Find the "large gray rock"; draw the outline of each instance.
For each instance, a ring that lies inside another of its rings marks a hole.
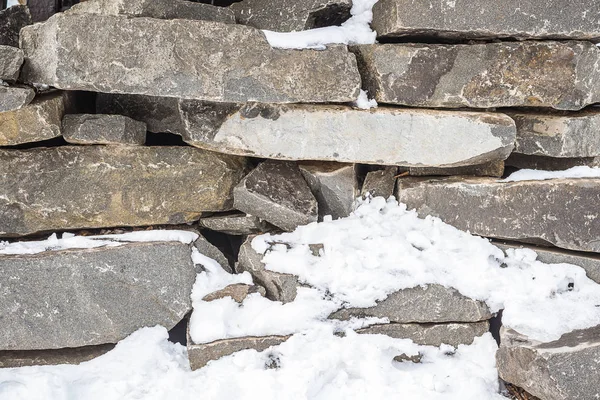
[[[199,226],[202,228],[224,233],[230,235],[242,236],[268,232],[272,228],[269,224],[257,217],[243,213],[235,213],[219,214],[208,217],[205,217],[199,220]]]
[[[600,398],[600,382],[598,378],[600,373],[600,325],[593,328],[578,330],[565,334],[560,339],[547,343],[540,343],[532,340],[514,330],[503,328],[501,332],[501,344],[496,356],[498,372],[503,380],[521,387],[533,395],[545,400],[588,400]]]
[[[462,107],[482,108],[501,107],[547,107],[564,110],[578,110],[590,104],[600,101],[600,49],[590,42],[538,42],[527,41],[460,45],[401,44],[365,45],[354,47],[363,76],[365,89],[379,102],[412,106],[457,108]]]
[[[11,81],[16,81],[19,75],[20,69],[22,65],[24,60],[23,56],[23,52],[19,49],[15,47],[3,45],[0,45],[0,80]]]
[[[430,37],[461,40],[470,39],[488,39],[507,38],[530,39],[576,39],[600,41],[600,4],[594,0],[564,1],[560,0],[536,1],[504,0],[500,1],[478,0],[436,1],[429,2],[409,0],[378,0],[373,9],[373,29],[377,31],[379,37],[392,38],[399,38],[407,36]]]
[[[405,178],[398,181],[397,197],[400,202],[407,204],[409,209],[416,208],[420,216],[430,215],[441,218],[445,222],[472,234],[496,238],[542,244],[551,244],[565,249],[600,252],[600,242],[598,238],[600,223],[597,206],[600,202],[600,179],[558,179],[542,181],[524,181],[505,183],[489,178],[451,178],[431,179]]]
[[[121,226],[138,226],[187,223],[199,219],[203,211],[218,211],[231,209],[232,201],[232,189],[245,173],[246,159],[210,153],[184,147],[139,147],[134,151],[124,146],[63,146],[50,148],[39,148],[28,150],[0,150],[0,236],[18,236],[42,231]]]
[[[504,159],[509,155],[514,145],[516,131],[513,120],[503,114],[388,108],[382,107],[368,111],[353,109],[347,106],[295,105],[213,105],[213,118],[207,119],[207,107],[194,107],[194,102],[187,102],[180,106],[186,130],[183,137],[186,142],[198,147],[220,152],[258,157],[291,160],[317,160],[356,163],[413,166],[447,167],[469,165]]]
[[[405,324],[410,323],[435,323],[458,322],[477,322],[490,319],[492,316],[487,306],[482,302],[468,298],[454,289],[435,284],[424,287],[418,287],[400,290],[391,294],[384,300],[378,302],[376,306],[365,308],[343,308],[331,314],[329,318],[345,320],[355,317],[363,318],[367,317],[388,318],[390,322]]]
[[[114,344],[104,344],[95,346],[88,346],[73,348],[67,348],[51,350],[22,350],[0,351],[0,368],[17,368],[31,366],[40,366],[66,364],[77,365],[83,362],[89,361],[106,353],[114,348]]]
[[[57,14],[46,22],[24,28],[21,33],[21,45],[26,59],[21,75],[23,81],[41,83],[63,89],[116,93],[140,94],[222,102],[241,102],[252,101],[282,103],[295,102],[346,102],[355,100],[359,94],[361,82],[354,55],[348,52],[345,46],[333,46],[324,51],[308,50],[273,50],[261,31],[245,26],[179,19],[169,20],[88,14]]]
[[[299,284],[297,277],[293,275],[280,273],[267,270],[265,264],[261,262],[264,255],[257,253],[252,247],[251,242],[254,237],[249,237],[242,245],[239,252],[238,261],[236,265],[236,273],[249,272],[252,276],[255,283],[266,289],[266,297],[272,300],[287,303],[295,300],[297,293],[297,287]]]
[[[298,31],[340,24],[350,17],[351,0],[280,0],[275,7],[270,0],[244,0],[244,1],[232,4],[230,8],[234,10],[238,23],[251,26],[260,29],[282,32]]]
[[[361,195],[375,197],[381,196],[387,199],[395,193],[395,184],[398,172],[398,167],[387,167],[383,169],[368,172],[365,177],[361,190]]]
[[[568,158],[562,158],[542,156],[529,155],[517,153],[512,153],[504,163],[508,166],[515,167],[521,169],[531,169],[556,171],[565,170],[577,166],[600,167],[600,157]]]
[[[69,114],[64,117],[62,122],[63,136],[67,142],[77,144],[96,144],[119,145],[141,145],[145,144],[146,138],[146,123],[137,121],[125,116],[117,115],[95,114]]]
[[[233,190],[234,200],[234,208],[241,211],[258,217],[284,230],[291,231],[299,226],[317,221],[318,209],[317,201],[311,192],[297,165],[289,162],[265,161],[248,174]]]
[[[576,113],[545,114],[539,113],[509,112],[510,117],[515,121],[517,128],[517,139],[514,152],[522,154],[535,155],[552,157],[565,158],[596,157],[600,156],[600,109],[595,108]]]
[[[9,146],[47,140],[61,136],[61,121],[65,112],[65,99],[63,95],[58,93],[48,95],[39,97],[23,107],[12,111],[0,112],[0,146]],[[31,89],[10,88],[6,91],[15,93],[18,97],[16,105],[20,102],[27,103],[33,99],[34,93]],[[9,173],[6,168],[3,173]]]
[[[17,110],[25,106],[31,102],[35,96],[35,92],[32,88],[17,86],[6,86],[0,85],[0,113]]]
[[[235,24],[235,15],[231,9],[224,7],[219,7],[208,4],[200,3],[184,0],[89,0],[78,4],[73,7],[67,12],[73,14],[89,13],[107,15],[125,15],[131,17],[144,17],[164,19],[177,19],[202,20]]]
[[[22,28],[32,23],[31,15],[27,6],[21,5],[10,7],[4,10],[0,10],[0,45],[4,45],[16,47],[19,47],[19,33]]]
[[[443,344],[450,345],[456,347],[462,344],[471,345],[475,338],[489,332],[489,325],[488,321],[483,321],[472,323],[453,323],[431,324],[404,324],[392,323],[372,326],[358,330],[357,332],[363,334],[382,334],[393,338],[408,339],[419,345],[434,346],[438,347]]]
[[[0,335],[3,339],[0,343],[0,350],[35,350],[85,346],[118,342],[141,327],[161,325],[171,330],[191,309],[190,293],[196,276],[189,246],[178,242],[153,242],[122,245],[118,247],[108,247],[45,252],[33,255],[0,255]]]

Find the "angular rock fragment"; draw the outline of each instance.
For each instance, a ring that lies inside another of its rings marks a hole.
[[[181,111],[186,129],[183,139],[189,144],[214,151],[274,159],[297,160],[317,160],[356,163],[428,167],[448,167],[469,165],[505,159],[513,149],[516,133],[514,122],[504,114],[387,108],[383,107],[368,111],[358,110],[345,106],[247,104],[242,106],[228,105],[213,105],[213,118],[207,121],[205,107],[197,108],[188,102],[181,104]]]
[[[404,44],[363,45],[352,47],[358,58],[366,89],[378,102],[412,106],[457,108],[462,107],[481,108],[504,107],[545,107],[563,110],[579,110],[586,106],[600,101],[600,49],[590,42],[538,42],[527,41],[461,45]]]
[[[367,308],[343,308],[331,314],[329,318],[347,320],[353,317],[369,317],[388,318],[391,322],[404,324],[411,323],[435,323],[458,322],[477,322],[487,320],[492,316],[487,306],[483,303],[464,296],[454,289],[435,284],[424,287],[418,287],[400,290],[389,295],[385,300],[381,301],[375,306]]]
[[[289,274],[285,274],[267,270],[265,264],[261,262],[264,255],[258,253],[253,249],[251,244],[253,237],[249,237],[241,246],[238,259],[236,266],[236,273],[248,272],[253,276],[253,281],[266,289],[266,297],[272,300],[287,303],[292,301],[296,298],[298,281],[296,276]]]
[[[533,395],[545,400],[584,400],[600,398],[600,382],[598,378],[600,354],[600,325],[592,328],[577,330],[563,335],[560,339],[547,343],[540,343],[532,340],[514,330],[503,328],[501,332],[501,344],[496,356],[498,371],[501,378],[524,389]]]
[[[47,140],[61,136],[61,121],[65,112],[64,96],[58,93],[48,95],[39,97],[32,102],[19,109],[0,113],[0,146],[9,146]],[[33,89],[16,88],[8,88],[7,92],[17,93],[20,99],[17,99],[17,103],[22,102],[26,103],[34,97]],[[4,192],[5,188],[1,188],[0,192]],[[3,173],[8,173],[9,171],[5,169]],[[3,92],[0,88],[0,96]]]
[[[128,147],[112,146],[63,146],[25,150],[0,150],[0,236],[18,236],[42,231],[123,226],[140,226],[187,223],[199,219],[203,211],[219,211],[231,209],[232,201],[232,189],[245,173],[246,159],[206,152],[184,147],[138,147],[134,153]]]
[[[322,220],[324,216],[329,215],[334,219],[342,218],[348,216],[353,210],[353,204],[359,194],[357,171],[357,166],[352,164],[345,164],[322,162],[308,162],[298,164],[302,175],[308,184],[318,203],[318,209],[319,219]]]
[[[223,233],[230,235],[237,235],[242,236],[268,232],[271,228],[268,224],[257,217],[242,213],[229,213],[221,215],[214,215],[209,217],[205,217],[199,220],[199,227]]]
[[[476,176],[503,177],[504,171],[504,161],[496,161],[483,164],[470,166],[449,168],[423,168],[413,167],[409,168],[409,175],[414,176],[455,176],[459,175]]]
[[[33,99],[35,95],[35,91],[31,88],[18,86],[4,86],[0,85],[0,113],[17,110],[29,104]]]
[[[524,2],[517,0],[506,0],[495,2],[487,0],[467,0],[427,2],[406,0],[378,0],[373,9],[373,28],[380,38],[427,37],[462,40],[469,39],[491,39],[506,38],[529,39],[575,39],[600,41],[600,27],[597,22],[600,17],[600,4],[594,0],[585,0],[570,2],[557,1],[541,2]]]
[[[88,14],[58,14],[44,23],[24,28],[21,33],[21,46],[26,58],[21,77],[24,81],[41,83],[62,89],[117,93],[140,94],[222,102],[242,102],[251,101],[280,103],[299,102],[347,102],[355,100],[359,94],[361,83],[354,55],[348,52],[345,46],[333,46],[324,51],[307,50],[301,51],[272,49],[261,30],[237,25],[177,19],[169,20]],[[62,48],[72,49],[68,52],[58,51]]]
[[[4,10],[0,10],[0,45],[4,45],[16,47],[19,47],[19,33],[22,28],[32,23],[31,15],[27,6],[21,5],[10,7]]]
[[[89,13],[93,14],[112,15],[123,15],[131,17],[145,17],[163,19],[175,19],[202,20],[233,24],[235,21],[235,15],[231,9],[224,7],[219,7],[208,4],[200,3],[184,0],[88,0],[88,1],[78,4],[71,8],[67,13],[74,14]]]
[[[361,195],[365,197],[368,193],[371,197],[376,197],[381,196],[387,199],[394,194],[396,178],[398,171],[398,167],[387,167],[383,169],[375,171],[371,171],[367,173],[361,190]]]
[[[46,20],[56,13],[60,11],[60,3],[55,0],[30,0],[28,3],[28,7],[31,13],[32,18],[33,22],[40,22]]]
[[[417,324],[404,324],[392,323],[372,326],[358,330],[357,332],[363,334],[379,334],[386,335],[393,338],[406,339],[410,339],[415,343],[421,345],[434,346],[438,347],[443,344],[450,345],[456,347],[462,344],[470,345],[476,337],[478,337],[489,331],[489,324],[487,320],[482,322],[466,323]]]
[[[280,32],[300,31],[327,26],[339,25],[350,17],[350,11],[352,4],[351,0],[281,0],[275,8],[270,0],[244,0],[244,1],[232,4],[230,8],[234,10],[237,22],[241,24],[252,26],[256,28]]]
[[[405,178],[398,181],[397,197],[400,202],[407,204],[409,209],[415,208],[421,216],[430,215],[441,218],[445,222],[473,234],[495,238],[541,244],[545,245],[549,244],[566,249],[594,252],[600,252],[600,242],[598,238],[600,223],[597,206],[600,202],[600,184],[598,179],[557,179],[541,181],[522,181],[505,183],[491,178],[456,178],[435,179]]]
[[[136,121],[128,117],[119,115],[93,114],[69,114],[64,117],[62,122],[63,136],[67,142],[77,144],[95,144],[118,145],[141,145],[145,144],[146,138],[146,125],[144,122]]]
[[[232,284],[218,291],[205,296],[202,300],[208,302],[216,300],[227,297],[231,297],[235,301],[238,303],[242,303],[247,296],[254,293],[259,293],[262,297],[266,296],[266,292],[264,288],[260,286],[255,285],[237,284]]]
[[[16,81],[19,76],[20,69],[22,65],[24,60],[23,56],[23,52],[19,49],[15,47],[3,45],[0,45],[0,80],[9,81]]]
[[[3,322],[0,326],[0,350],[35,350],[85,346],[118,342],[141,327],[161,325],[169,329],[179,322],[191,308],[190,294],[196,276],[189,246],[178,242],[129,243],[118,247],[108,247],[45,252],[33,255],[0,255],[0,316]]]
[[[206,238],[199,234],[198,239],[194,243],[194,247],[203,255],[214,260],[226,271],[233,274],[233,270],[224,254],[215,246],[210,243]],[[200,271],[196,271],[199,273]]]
[[[284,230],[291,231],[299,226],[317,221],[317,202],[303,178],[297,165],[287,162],[265,161],[246,176],[233,190],[234,198],[234,208],[241,211],[258,217]]]
[[[600,157],[570,158],[563,158],[529,155],[516,153],[512,153],[504,163],[508,166],[515,167],[521,169],[531,169],[556,171],[565,170],[577,166],[583,166],[596,167],[600,166]]]
[[[73,348],[67,348],[51,350],[24,350],[0,351],[0,368],[17,368],[31,366],[40,366],[66,364],[77,365],[83,362],[89,361],[106,353],[114,348],[114,344],[104,344],[95,346],[88,346]]]

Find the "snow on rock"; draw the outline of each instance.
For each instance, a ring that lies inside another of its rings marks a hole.
[[[360,93],[358,98],[354,104],[357,108],[364,109],[378,108],[378,102],[374,99],[369,99],[368,96],[367,92],[361,89]]]
[[[600,167],[576,166],[566,170],[560,171],[552,171],[528,169],[522,169],[513,173],[501,182],[513,182],[531,180],[569,179],[570,178],[600,178]]]

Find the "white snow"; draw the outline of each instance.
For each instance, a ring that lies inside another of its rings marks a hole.
[[[8,0],[7,4],[7,8],[12,6],[19,5],[19,0]]]
[[[378,104],[376,100],[374,99],[369,99],[368,96],[367,92],[361,89],[360,92],[358,99],[354,102],[354,106],[361,109],[365,109],[367,110],[373,108],[377,108]]]
[[[544,180],[557,179],[580,178],[600,178],[600,167],[577,166],[566,170],[558,171],[535,170],[531,169],[523,169],[515,172],[501,182],[513,182],[531,180]]]
[[[351,17],[340,26],[332,26],[296,32],[275,32],[267,30],[263,30],[267,40],[272,48],[295,49],[323,49],[330,44],[370,44],[375,43],[377,33],[371,30],[370,25],[373,17],[372,10],[374,4],[379,0],[352,0]]]

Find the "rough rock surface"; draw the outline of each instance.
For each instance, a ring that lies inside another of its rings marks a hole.
[[[21,50],[15,47],[4,45],[0,45],[0,80],[9,81],[15,81],[18,79],[20,70],[24,60],[23,53]]]
[[[351,0],[280,0],[275,8],[270,0],[245,0],[244,1],[232,4],[231,7],[234,11],[238,23],[255,27],[255,28],[281,32],[301,31],[326,26],[339,25],[350,17]]]
[[[4,86],[0,85],[0,113],[17,110],[29,104],[33,99],[35,95],[35,91],[29,87],[11,86]]]
[[[410,339],[417,344],[438,347],[442,344],[447,344],[456,347],[461,344],[471,345],[474,339],[489,331],[489,323],[485,321],[472,323],[453,323],[431,324],[404,324],[392,323],[372,326],[358,330],[357,332],[363,334],[382,334],[393,338]]]
[[[59,9],[59,2],[55,0],[28,0],[28,7],[31,13],[32,18],[33,22],[40,22],[46,20],[56,13]]]
[[[412,106],[457,108],[462,107],[482,108],[503,107],[547,107],[564,110],[578,110],[590,104],[600,101],[600,49],[590,42],[538,42],[527,41],[461,45],[402,44],[365,45],[353,47],[359,61],[365,87],[378,102]]]
[[[576,113],[568,113],[550,114],[515,112],[509,112],[509,116],[514,119],[517,127],[517,138],[514,153],[563,158],[600,157],[600,109],[590,109]]]
[[[16,368],[30,366],[39,366],[50,365],[69,364],[76,365],[93,359],[106,353],[114,348],[114,344],[102,344],[104,345],[77,347],[78,348],[67,348],[51,350],[24,350],[0,351],[0,368]]]
[[[201,300],[208,302],[216,300],[227,297],[231,297],[235,301],[238,303],[242,303],[247,296],[254,293],[259,293],[262,297],[266,296],[266,292],[264,288],[260,286],[255,285],[237,284],[233,284],[228,286],[218,291],[207,295]]]
[[[324,51],[307,50],[301,51],[272,49],[261,31],[245,26],[179,19],[167,20],[86,14],[57,14],[43,24],[37,24],[24,28],[21,33],[21,43],[26,59],[21,76],[24,81],[42,83],[62,89],[117,93],[141,94],[223,102],[239,102],[252,101],[282,103],[295,102],[352,102],[358,97],[361,81],[354,55],[348,52],[345,46],[333,46]]]
[[[79,144],[136,145],[143,145],[146,140],[146,125],[144,122],[136,121],[128,117],[119,115],[93,114],[69,114],[64,117],[62,122],[63,134],[66,141],[70,143]]]
[[[4,45],[16,47],[19,47],[19,33],[22,28],[32,23],[31,15],[27,6],[21,5],[10,7],[4,10],[0,10],[0,45]]]
[[[297,292],[298,281],[296,276],[289,274],[284,274],[267,270],[265,266],[262,262],[263,255],[256,252],[252,247],[251,242],[254,237],[249,237],[242,245],[239,252],[238,262],[236,265],[236,273],[240,273],[247,271],[252,275],[253,281],[266,289],[266,297],[272,300],[287,303],[295,299]]]
[[[530,39],[575,39],[600,41],[600,4],[594,0],[583,0],[567,2],[559,0],[551,0],[542,2],[513,0],[492,1],[486,0],[458,0],[449,2],[442,0],[428,2],[411,0],[378,0],[373,9],[373,29],[378,32],[379,37],[394,38],[407,36],[430,37],[449,39],[490,39],[507,38]]]
[[[387,108],[381,107],[370,111],[358,110],[346,106],[298,105],[214,105],[213,112],[214,117],[207,121],[205,107],[195,107],[189,102],[180,106],[186,130],[183,137],[186,142],[198,147],[220,152],[258,157],[291,160],[317,160],[356,163],[413,166],[447,167],[469,165],[506,159],[514,146],[516,131],[513,120],[504,114]],[[368,139],[364,132],[369,132]]]
[[[434,323],[457,322],[477,322],[491,319],[491,314],[487,306],[481,302],[464,296],[454,289],[444,287],[435,283],[426,287],[417,287],[398,291],[389,295],[385,300],[381,301],[375,306],[367,308],[347,308],[341,309],[331,314],[329,318],[347,320],[353,317],[368,317],[389,318],[390,322],[405,324],[410,323]]]
[[[598,378],[600,371],[600,325],[593,328],[574,331],[566,334],[556,341],[545,343],[535,342],[513,330],[503,328],[501,332],[501,344],[496,356],[498,371],[501,378],[506,381],[521,387],[533,395],[545,400],[587,400],[600,398],[600,382]]]
[[[298,164],[302,175],[308,184],[318,203],[318,209],[319,219],[322,220],[324,216],[329,215],[334,219],[342,218],[348,216],[353,210],[353,204],[359,194],[357,171],[357,166],[352,164],[345,164],[322,162],[307,162]]]
[[[199,220],[199,226],[202,228],[224,233],[230,235],[234,235],[241,236],[268,232],[271,228],[268,224],[257,217],[242,213],[230,213],[222,215],[214,215],[209,217],[205,217]]]
[[[298,226],[317,221],[318,209],[317,202],[310,190],[297,165],[287,162],[265,161],[246,176],[233,190],[234,198],[234,208],[241,211],[258,217],[284,230],[291,231]]]
[[[245,172],[246,160],[185,147],[139,147],[133,152],[126,146],[62,146],[24,150],[0,150],[0,236],[15,236],[50,230],[188,223],[199,219],[203,211],[219,211],[231,209],[232,201],[232,189],[239,181]]]
[[[65,112],[65,100],[64,96],[58,93],[48,95],[39,97],[29,104],[19,109],[0,113],[0,146],[9,146],[33,142],[37,142],[59,137],[61,134],[61,121]],[[33,90],[29,89],[21,89],[19,94],[25,97],[25,102],[34,96]],[[0,175],[9,173],[9,170],[4,169]],[[1,188],[0,192],[4,192],[7,188]]]
[[[76,14],[87,13],[107,15],[125,15],[131,17],[145,17],[163,19],[175,19],[202,20],[235,24],[235,15],[231,9],[224,7],[219,7],[208,4],[200,3],[184,0],[89,0],[78,4],[71,8],[68,13]]]
[[[176,325],[191,308],[190,294],[196,276],[189,246],[178,242],[151,242],[82,250],[50,251],[33,255],[0,255],[0,316],[3,322],[0,326],[0,350],[35,350],[85,346],[118,342],[141,327],[161,325],[169,329]]]
[[[398,173],[398,167],[387,167],[383,169],[368,172],[363,183],[361,191],[361,195],[366,196],[368,192],[373,197],[381,196],[387,199],[395,193],[394,189],[395,189],[396,176]]]
[[[214,260],[226,271],[233,274],[233,270],[224,254],[218,248],[212,244],[205,238],[199,233],[198,239],[194,242],[194,246],[201,254]],[[199,273],[200,271],[196,271]]]
[[[556,171],[568,169],[577,166],[581,166],[600,167],[600,157],[570,158],[563,158],[540,156],[528,155],[516,153],[512,153],[504,163],[508,166],[516,167],[520,169],[532,169]]]
[[[496,238],[542,244],[551,244],[565,249],[600,252],[600,242],[598,238],[600,223],[597,206],[600,202],[600,187],[598,179],[558,179],[542,181],[526,181],[503,183],[491,178],[456,178],[434,179],[406,178],[398,181],[397,199],[407,205],[409,209],[416,208],[421,216],[430,215],[438,217],[459,229],[478,235]]]
[[[409,168],[409,174],[412,176],[454,176],[459,175],[501,177],[504,172],[504,161],[495,161],[493,162],[471,166],[448,168],[423,168],[413,167]]]

